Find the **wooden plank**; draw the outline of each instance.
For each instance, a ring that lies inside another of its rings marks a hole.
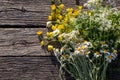
[[[51,56],[46,57],[42,57],[38,56],[40,57],[0,57],[0,80],[59,80],[58,73],[59,70],[57,69],[59,69],[58,66],[59,65],[58,62],[57,62],[55,57],[49,57]],[[108,79],[111,80],[120,80],[120,76],[119,78],[120,72],[119,68],[120,66],[118,66],[120,64],[116,64],[117,68],[115,67],[111,67],[109,70],[108,75]],[[71,77],[67,75],[66,79],[63,80],[72,80],[74,79],[70,78]],[[115,65],[115,64],[116,63],[112,64],[113,65]]]
[[[26,56],[26,55],[30,56],[28,55],[41,56],[39,55],[43,56],[47,56],[51,54],[49,53],[40,47],[38,37],[36,34],[37,31],[42,30],[44,35],[47,29],[45,28],[0,28],[0,56]]]
[[[45,25],[45,24],[47,20],[47,16],[49,15],[50,11],[51,0],[0,0],[0,25],[39,25],[37,26],[41,25]],[[71,6],[75,5],[75,0],[63,0],[63,4],[64,2],[67,6]]]
[[[58,64],[55,58],[53,57],[0,57],[0,80],[59,80],[58,73]]]

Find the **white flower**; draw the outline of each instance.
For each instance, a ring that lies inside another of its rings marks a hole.
[[[61,31],[57,29],[53,31],[53,35],[55,36],[59,34],[60,32]]]
[[[83,45],[87,46],[85,47],[88,48],[92,48],[92,43],[87,41],[84,41]]]
[[[100,52],[95,52],[94,55],[95,58],[97,58],[103,55],[100,54]]]
[[[53,49],[55,56],[57,56],[61,55],[61,51],[60,53],[59,49],[54,49],[56,48]]]
[[[52,22],[50,21],[49,20],[46,24],[46,27],[49,28],[52,26]]]
[[[106,61],[110,62],[109,63],[113,60],[114,60],[114,58],[111,54],[107,54],[106,56],[105,54]]]

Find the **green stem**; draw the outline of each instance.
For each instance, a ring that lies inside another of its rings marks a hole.
[[[51,4],[55,4],[55,0],[51,0]]]

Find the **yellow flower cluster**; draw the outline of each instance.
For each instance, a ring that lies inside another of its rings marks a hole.
[[[65,8],[65,5],[63,4],[58,5],[54,4],[53,4],[49,7],[51,7],[51,12],[49,16],[48,15],[48,19],[49,21],[47,22],[51,22],[49,24],[49,28],[53,31],[47,32],[45,37],[49,40],[55,38],[53,37],[57,37],[58,41],[62,42],[61,41],[63,40],[63,36],[59,34],[66,33],[68,33],[74,29],[74,25],[75,19],[82,10],[82,6],[78,6],[75,8]],[[41,46],[45,46],[47,42],[45,40],[41,40],[40,43]],[[53,46],[51,45],[46,45],[48,46],[48,50],[52,50],[53,48]],[[42,35],[42,31],[38,31],[37,34],[37,35],[41,36],[39,35]],[[68,26],[69,24],[69,28]]]
[[[48,15],[48,20],[51,21],[55,22],[54,23],[53,25],[52,23],[51,29],[54,30],[58,29],[59,30],[62,32],[67,32],[72,30],[74,20],[78,15],[80,11],[81,13],[82,9],[82,6],[78,6],[74,9],[72,8],[68,8],[64,9],[65,5],[64,7],[64,4],[61,4],[58,6],[54,4],[52,5],[51,6],[51,12],[49,16]],[[68,27],[66,31],[66,25],[68,25],[72,26],[71,28],[70,26],[68,30]]]

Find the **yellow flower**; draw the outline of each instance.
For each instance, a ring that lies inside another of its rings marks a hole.
[[[67,17],[64,19],[64,23],[67,23],[68,22],[68,18]]]
[[[60,9],[62,9],[64,8],[64,4],[60,4],[59,8],[60,6]]]
[[[78,9],[81,10],[82,10],[83,6],[78,6]]]
[[[49,51],[53,50],[53,46],[52,45],[48,45],[48,51]]]
[[[90,17],[92,15],[92,11],[88,11],[87,13]]]
[[[74,14],[76,17],[79,13],[79,12],[78,10],[74,11],[73,15]]]
[[[56,9],[56,5],[54,3],[52,6],[51,4],[51,9],[54,10]]]
[[[46,43],[43,41],[41,41],[40,44],[42,46]]]
[[[53,32],[48,32],[46,33],[47,37],[52,37],[53,36]]]
[[[52,15],[48,16],[48,20],[52,20],[52,16],[50,16]]]
[[[62,16],[62,15],[59,15],[58,17],[61,21],[63,17]]]
[[[55,21],[58,23],[60,23],[60,20],[58,19]]]
[[[64,29],[64,25],[63,24],[59,24],[61,25],[58,25],[58,28],[59,30]]]
[[[71,8],[67,8],[66,11],[68,12],[72,12],[74,10]]]
[[[42,35],[42,31],[39,31],[35,34],[39,35]]]
[[[59,35],[58,38],[59,41],[62,41],[63,40],[63,36],[61,35]]]
[[[58,8],[56,11],[56,15],[61,13],[61,12]]]
[[[52,30],[56,30],[56,26],[54,25],[52,25]]]

